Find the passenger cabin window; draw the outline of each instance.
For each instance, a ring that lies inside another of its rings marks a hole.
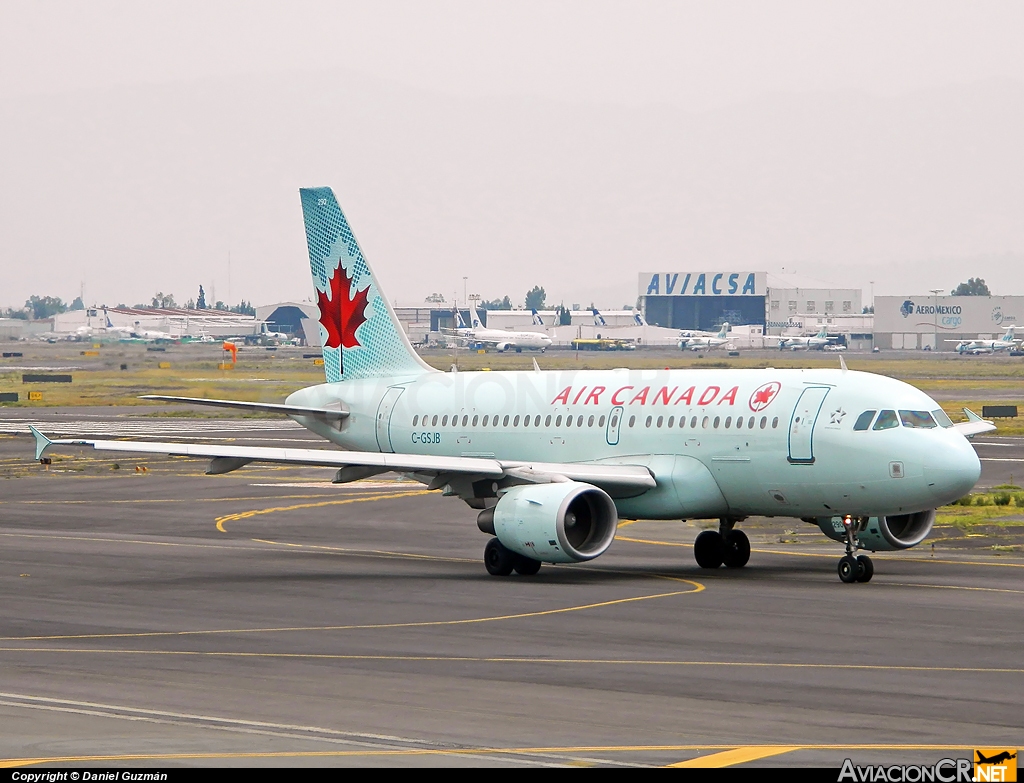
[[[872,429],[876,431],[889,429],[899,426],[899,420],[894,410],[883,410],[879,415]]]
[[[936,410],[932,411],[932,415],[941,427],[945,428],[954,427],[953,423],[941,408]]]
[[[854,431],[864,431],[868,430],[876,412],[875,410],[868,410],[860,414],[853,427]]]
[[[926,411],[921,411],[899,410],[900,418],[904,427],[913,428],[924,428],[929,429],[937,427],[937,425],[931,414]]]
[[[415,415],[412,422],[412,426],[415,427],[417,424],[419,417],[417,414],[416,417]]]
[[[634,426],[635,422],[635,416],[631,415],[628,422],[628,426],[631,428]]]

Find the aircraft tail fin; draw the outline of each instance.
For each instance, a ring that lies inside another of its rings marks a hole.
[[[718,335],[718,339],[725,339],[729,331],[730,325],[728,322],[723,322],[721,329]]]
[[[634,317],[635,325],[640,326],[648,326],[648,325],[644,317],[640,311],[634,311]]]
[[[592,307],[591,308],[594,319],[594,326],[607,326],[605,319],[597,309]]]
[[[460,311],[457,305],[454,306],[453,311],[457,329],[463,329],[467,328]]]
[[[483,323],[479,313],[475,305],[471,307],[471,316],[472,324],[474,329],[483,328]]]
[[[325,374],[328,382],[376,377],[417,375],[433,371],[415,352],[390,304],[381,291],[375,275],[365,259],[331,188],[303,188],[300,192],[311,270],[319,308]]]
[[[543,326],[544,324],[543,318],[541,317],[536,309],[532,309],[533,324],[539,326]]]

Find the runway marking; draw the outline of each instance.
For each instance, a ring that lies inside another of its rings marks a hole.
[[[139,632],[130,633],[77,634],[34,636],[0,637],[0,641],[35,641],[69,639],[158,638],[163,637],[205,636],[239,634],[284,633],[325,631],[368,630],[469,625],[554,615],[702,592],[706,586],[697,582],[681,578],[658,575],[651,575],[692,585],[691,589],[609,600],[581,605],[513,614],[451,620],[416,621],[397,623],[253,628]]]
[[[289,506],[252,510],[216,517],[216,529],[223,533],[227,532],[223,526],[225,522],[241,520],[261,515],[304,509],[363,502],[367,502],[385,499],[418,496],[430,494],[431,490],[413,490],[415,491],[394,492],[363,497],[356,497],[311,503],[299,504]]]
[[[800,746],[745,746],[704,756],[700,756],[668,765],[672,768],[722,768],[796,751],[801,749]]]
[[[247,502],[268,500],[322,498],[331,496],[338,497],[339,492],[335,489],[333,493],[258,496],[215,498],[160,498],[156,499],[146,498],[107,500],[11,500],[6,502],[11,504],[52,505],[75,504],[79,505],[98,504],[132,504],[165,503],[227,502]],[[379,492],[381,488],[374,487],[373,490]]]
[[[395,558],[444,562],[467,563],[478,563],[479,559],[461,558],[390,551],[386,550],[363,550],[325,545],[303,544],[275,541],[257,538],[251,540],[261,543],[309,550],[333,552],[341,554],[361,556],[376,556],[389,559]]]
[[[974,565],[990,567],[1003,567],[1024,568],[1024,563],[993,562],[962,560],[950,560],[924,556],[920,557],[909,557],[891,556],[886,553],[885,560],[890,561],[916,563],[935,563],[959,565]],[[769,549],[751,548],[751,553],[804,557],[837,559],[835,554],[825,553],[803,552]],[[670,547],[693,548],[693,543],[673,542],[630,537],[616,535],[614,539],[628,542]]]
[[[555,658],[532,656],[381,655],[363,654],[273,652],[182,650],[132,650],[108,648],[10,647],[0,647],[0,653],[40,653],[156,656],[212,658],[323,660],[365,662],[428,663],[572,665],[697,668],[827,670],[889,672],[1024,675],[1024,668],[988,667],[924,666],[875,664],[678,660]],[[183,632],[179,634],[158,632],[151,634],[111,634],[104,637],[188,635],[201,634],[205,632]],[[38,640],[63,637],[34,637]],[[737,745],[722,746],[733,749]],[[33,637],[22,637],[29,641]]]
[[[546,756],[571,753],[645,753],[684,752],[723,749],[736,749],[735,745],[704,744],[700,745],[632,745],[604,746],[442,748],[391,749],[387,750],[224,752],[171,753],[33,757],[0,759],[0,767],[13,767],[39,764],[72,763],[82,764],[94,762],[181,760],[320,758],[386,757],[419,756],[490,756],[503,755]],[[806,744],[786,747],[779,752],[791,752],[796,750],[873,751],[923,751],[952,752],[965,750],[985,744],[980,740],[973,745],[884,745]]]

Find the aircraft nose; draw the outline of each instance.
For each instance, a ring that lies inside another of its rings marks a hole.
[[[924,467],[924,473],[932,493],[940,499],[942,503],[947,503],[962,497],[971,491],[980,477],[981,471],[980,460],[972,445],[965,438],[957,437],[940,449],[936,449]]]

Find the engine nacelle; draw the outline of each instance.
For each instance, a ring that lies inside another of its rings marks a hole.
[[[496,344],[496,350],[500,353],[507,351],[511,347],[511,343],[506,342],[502,342]]]
[[[936,512],[932,509],[911,514],[895,515],[854,519],[857,540],[862,548],[874,551],[893,551],[907,549],[920,544],[930,532],[934,523]],[[841,517],[819,517],[815,521],[825,535],[837,541],[846,543],[845,531]]]
[[[595,486],[579,482],[555,483],[513,487],[503,494],[493,510],[493,532],[505,547],[517,553],[536,560],[553,563],[562,563],[586,561],[597,557],[607,550],[615,536],[618,519],[616,507],[607,493]]]

